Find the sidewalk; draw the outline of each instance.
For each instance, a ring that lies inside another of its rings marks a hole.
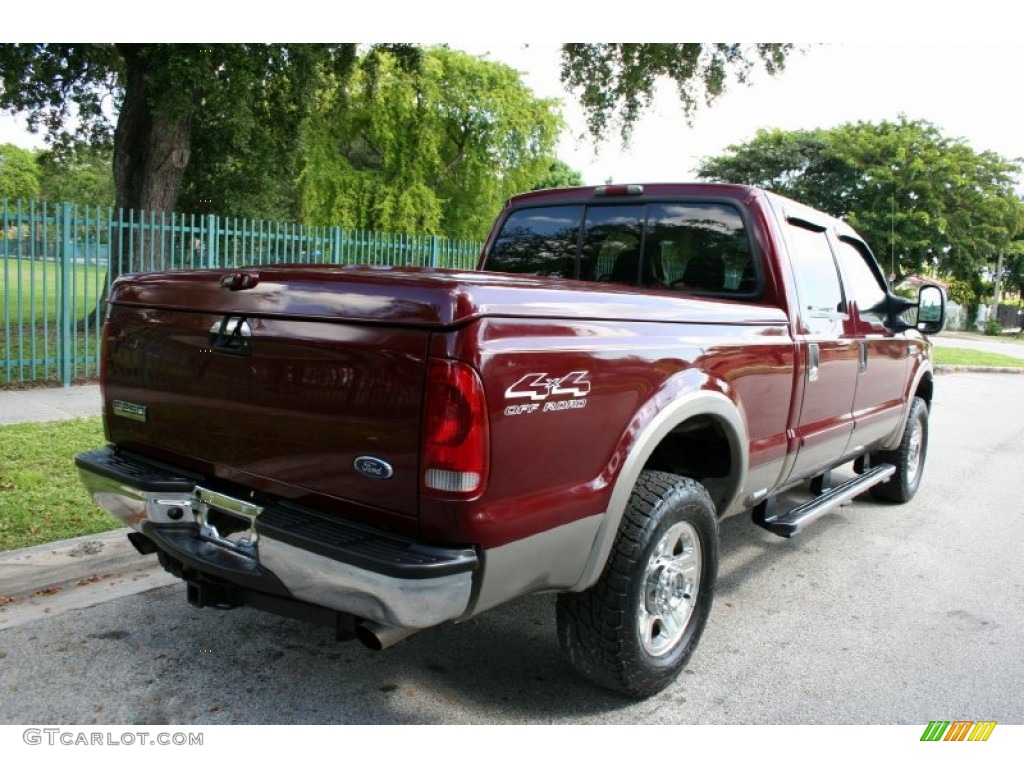
[[[0,630],[9,628],[76,609],[80,609],[152,589],[177,583],[178,579],[162,570],[155,556],[143,557],[132,546],[126,536],[127,528],[0,553]]]
[[[29,422],[50,421],[99,415],[101,411],[101,398],[99,385],[85,385],[81,386],[44,388],[26,390],[0,390],[0,425]]]
[[[968,349],[996,353],[1018,358],[1024,359],[1024,344],[1018,343],[1010,339],[1005,339],[996,336],[980,338],[976,335],[962,332],[944,332],[931,338],[932,342],[935,347]]]

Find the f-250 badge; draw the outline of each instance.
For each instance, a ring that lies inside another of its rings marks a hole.
[[[560,377],[553,377],[546,373],[531,373],[522,377],[506,389],[505,394],[506,399],[524,399],[532,402],[507,405],[504,412],[507,417],[529,413],[566,410],[584,408],[587,402],[586,397],[590,392],[591,384],[587,377],[588,371],[575,371]]]

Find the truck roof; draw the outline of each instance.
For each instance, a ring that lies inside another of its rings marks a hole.
[[[755,194],[763,194],[762,190],[748,185],[713,183],[683,182],[685,183],[632,183],[599,185],[538,190],[511,196],[507,202],[508,206],[543,200],[591,200],[595,198],[641,197],[645,199],[664,197],[689,196],[694,197],[727,197],[739,199],[746,199]]]

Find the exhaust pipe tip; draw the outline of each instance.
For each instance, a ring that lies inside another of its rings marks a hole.
[[[356,638],[368,648],[379,651],[390,647],[415,634],[421,630],[414,628],[406,628],[384,625],[371,621],[366,621],[358,624],[355,629]]]

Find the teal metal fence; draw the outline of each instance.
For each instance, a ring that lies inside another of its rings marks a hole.
[[[309,227],[297,224],[191,214],[159,214],[40,202],[3,200],[0,206],[0,387],[41,382],[67,384],[98,375],[102,304],[112,273],[119,273],[295,263],[364,264],[470,269],[474,266],[482,243],[423,235],[401,235],[333,227]]]

